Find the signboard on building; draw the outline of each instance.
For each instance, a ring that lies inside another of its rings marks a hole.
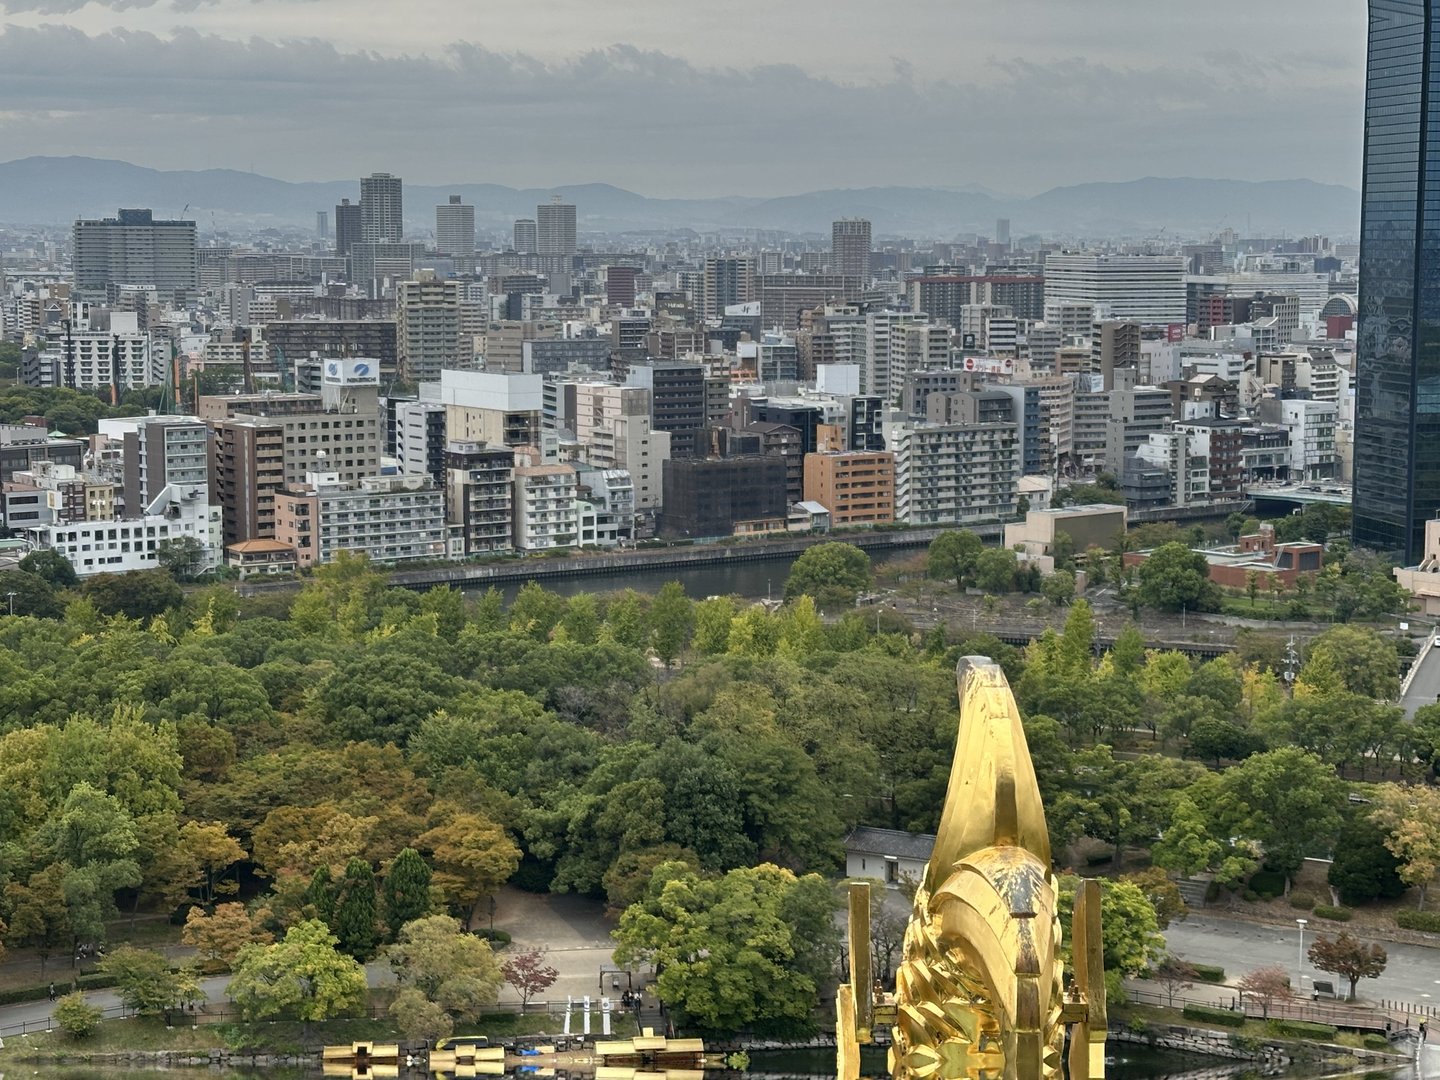
[[[371,358],[337,358],[324,360],[323,382],[330,385],[379,385],[379,361]]]
[[[1004,357],[988,357],[966,356],[963,360],[964,371],[995,375],[1014,375],[1015,363],[1014,358]]]
[[[1186,325],[1172,323],[1167,325],[1167,341],[1172,344],[1183,342],[1185,337]]]

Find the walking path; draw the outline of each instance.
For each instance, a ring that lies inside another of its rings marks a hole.
[[[1440,1041],[1428,1041],[1419,1045],[1417,1056],[1417,1072],[1421,1080],[1437,1080],[1440,1076]]]

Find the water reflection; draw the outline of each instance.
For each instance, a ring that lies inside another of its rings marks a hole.
[[[1263,1077],[1284,1080],[1309,1080],[1347,1076],[1360,1080],[1416,1080],[1413,1067],[1374,1071],[1317,1070],[1312,1067],[1297,1066],[1274,1072],[1262,1073],[1249,1063],[1228,1061],[1122,1043],[1107,1061],[1106,1080],[1259,1080]],[[38,1066],[0,1059],[0,1080],[161,1080],[293,1080],[321,1080],[321,1070],[286,1067],[263,1069],[242,1068],[208,1069],[126,1069],[97,1065]],[[745,1071],[711,1070],[704,1075],[710,1080],[834,1080],[834,1051],[817,1050],[761,1051],[749,1054],[749,1067]],[[869,1048],[862,1052],[862,1076],[884,1080],[886,1073],[884,1050]],[[413,1069],[401,1069],[398,1075],[406,1080],[433,1080],[433,1074]],[[515,1080],[533,1080],[537,1073],[506,1073]]]

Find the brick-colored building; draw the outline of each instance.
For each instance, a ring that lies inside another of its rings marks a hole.
[[[883,451],[843,451],[808,454],[804,460],[804,500],[821,503],[831,512],[832,527],[845,527],[851,525],[892,523],[895,518],[895,469],[894,454]]]

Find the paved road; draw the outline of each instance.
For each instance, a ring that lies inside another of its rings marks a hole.
[[[1440,646],[1431,649],[1421,661],[1407,691],[1400,701],[1407,718],[1412,718],[1419,707],[1440,702]]]
[[[1277,964],[1294,973],[1299,959],[1300,943],[1298,926],[1269,926],[1204,914],[1193,914],[1184,921],[1173,923],[1165,934],[1171,950],[1192,963],[1221,965],[1230,980],[1256,968]],[[1358,989],[1361,997],[1372,1000],[1381,998],[1440,1006],[1440,951],[1420,946],[1383,942],[1390,960],[1381,978],[1362,981]],[[1334,981],[1334,977],[1316,972],[1307,960],[1301,970],[1306,984],[1316,976]],[[1314,941],[1317,920],[1312,918],[1305,930],[1305,949]],[[1339,927],[1329,924],[1332,933]]]

